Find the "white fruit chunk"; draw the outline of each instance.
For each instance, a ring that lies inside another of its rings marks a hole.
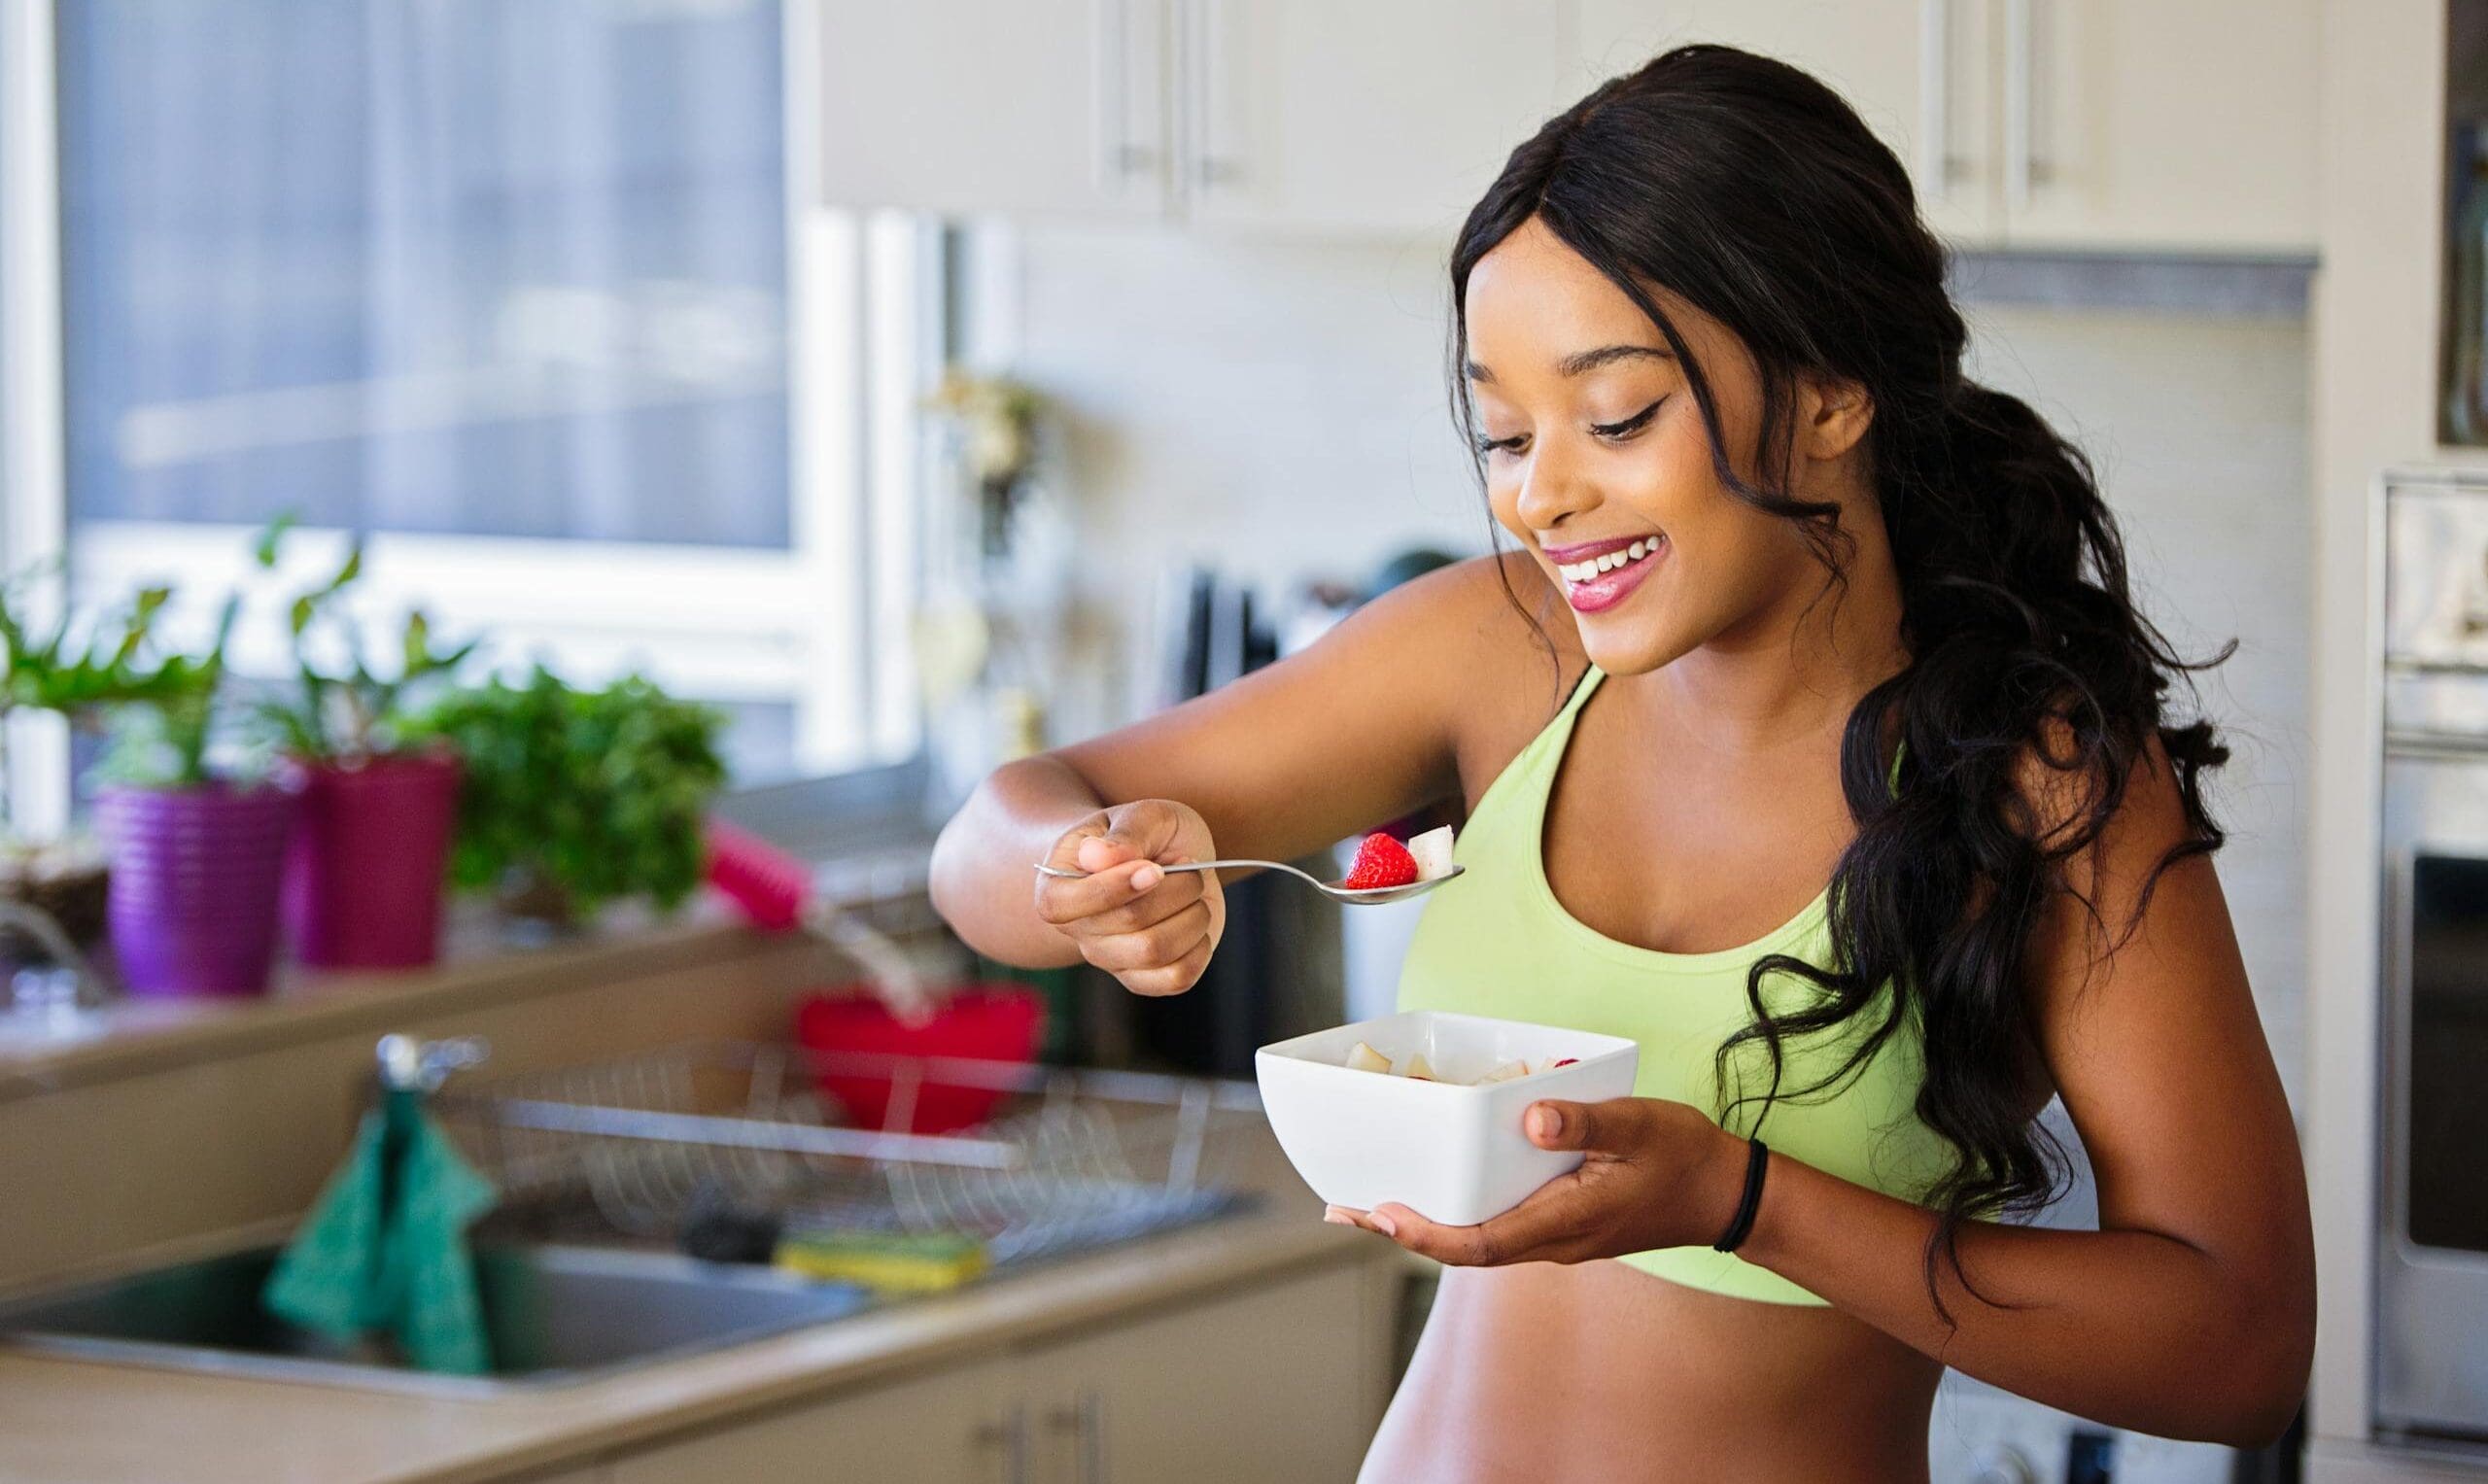
[[[1419,880],[1432,880],[1449,874],[1452,868],[1454,832],[1450,826],[1441,826],[1417,835],[1406,841],[1406,846],[1416,865]]]
[[[1498,1065],[1478,1080],[1478,1085],[1487,1085],[1512,1080],[1528,1074],[1528,1067],[1523,1061],[1511,1060]]]
[[[1400,1074],[1415,1079],[1434,1081],[1437,1080],[1433,1068],[1421,1053],[1412,1053]]]
[[[1361,1040],[1351,1050],[1344,1064],[1348,1069],[1370,1072],[1389,1073],[1392,1069],[1391,1060]]]

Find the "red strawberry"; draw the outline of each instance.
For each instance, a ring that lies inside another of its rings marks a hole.
[[[1413,884],[1419,878],[1414,858],[1401,843],[1388,834],[1376,833],[1367,836],[1362,841],[1352,869],[1343,883],[1348,889],[1374,889]]]
[[[1577,1064],[1577,1058],[1566,1057],[1556,1060],[1553,1064],[1554,1069],[1571,1065]]]

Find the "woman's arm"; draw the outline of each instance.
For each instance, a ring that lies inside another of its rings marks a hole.
[[[1936,1316],[1917,1260],[1934,1219],[1920,1209],[1781,1159],[1774,1161],[1746,1256],[1963,1372],[2080,1415],[2147,1432],[2254,1445],[2280,1434],[2300,1401],[2309,1370],[2314,1326],[2313,1248],[2299,1149],[2211,861],[2195,856],[2166,870],[2129,938],[2116,935],[2134,914],[2151,870],[2185,829],[2167,761],[2155,749],[2111,827],[2078,869],[2075,883],[2097,903],[2098,922],[2072,894],[2060,895],[2033,946],[2030,978],[2043,1057],[2091,1158],[2099,1201],[2097,1232],[1976,1224],[1961,1232],[1962,1268],[1994,1305],[1971,1296],[1946,1267],[1945,1298],[1957,1329]]]
[[[1530,683],[1552,691],[1553,675],[1504,593],[1492,558],[1430,574],[1368,603],[1310,648],[1207,695],[1111,734],[996,770],[945,829],[934,852],[932,890],[936,907],[969,944],[992,958],[1028,965],[1064,964],[1083,956],[1064,929],[1064,914],[1127,910],[1135,923],[1153,909],[1111,894],[1126,874],[1075,901],[1040,902],[1031,866],[1063,850],[1072,864],[1076,830],[1113,839],[1113,849],[1090,846],[1079,866],[1198,858],[1209,848],[1221,856],[1290,860],[1459,792],[1460,741],[1477,730],[1473,710],[1501,687]],[[1143,810],[1121,835],[1112,811],[1143,801],[1175,801],[1184,811]],[[1543,586],[1533,567],[1514,579]],[[1158,888],[1184,890],[1188,873]],[[1524,708],[1505,692],[1502,709]]]
[[[1962,1267],[1987,1301],[1971,1296],[1947,1265],[1939,1268],[1949,1325],[1931,1300],[1921,1258],[1936,1217],[1924,1209],[1773,1154],[1756,1221],[1738,1256],[1772,1269],[1913,1347],[1977,1378],[2098,1422],[2166,1435],[2256,1446],[2281,1433],[2301,1399],[2312,1353],[2314,1283],[2311,1235],[2299,1152],[2212,866],[2198,856],[2166,871],[2131,935],[2103,941],[2079,900],[2061,899],[2034,946],[2031,980],[2043,1058],[2092,1160],[2101,1229],[2087,1232],[1971,1222],[1958,1236]],[[1683,1105],[1627,1098],[1600,1105],[1538,1104],[1531,1112],[1530,1136],[1544,1147],[1589,1150],[1583,1168],[1481,1227],[1443,1227],[1394,1205],[1363,1218],[1413,1249],[1454,1262],[1570,1260],[1713,1240],[1739,1201],[1745,1146]],[[2132,919],[2144,879],[2184,826],[2166,760],[2156,756],[2080,873],[2111,930]]]

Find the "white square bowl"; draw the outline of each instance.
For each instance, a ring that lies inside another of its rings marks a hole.
[[[1638,1045],[1631,1040],[1527,1022],[1417,1010],[1330,1029],[1261,1048],[1255,1056],[1261,1097],[1271,1128],[1298,1173],[1327,1203],[1364,1210],[1397,1201],[1436,1222],[1471,1225],[1510,1209],[1543,1184],[1579,1166],[1580,1153],[1540,1151],[1522,1131],[1525,1109],[1538,1100],[1598,1101],[1630,1095],[1638,1069]],[[1399,1063],[1417,1052],[1447,1081],[1434,1082],[1346,1068],[1345,1057],[1360,1040]],[[1575,1064],[1485,1086],[1464,1086],[1503,1062],[1573,1057]]]

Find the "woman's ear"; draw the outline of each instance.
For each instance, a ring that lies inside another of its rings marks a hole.
[[[1862,384],[1809,377],[1800,382],[1797,445],[1803,456],[1819,461],[1835,460],[1849,453],[1865,436],[1873,420],[1873,403]]]

